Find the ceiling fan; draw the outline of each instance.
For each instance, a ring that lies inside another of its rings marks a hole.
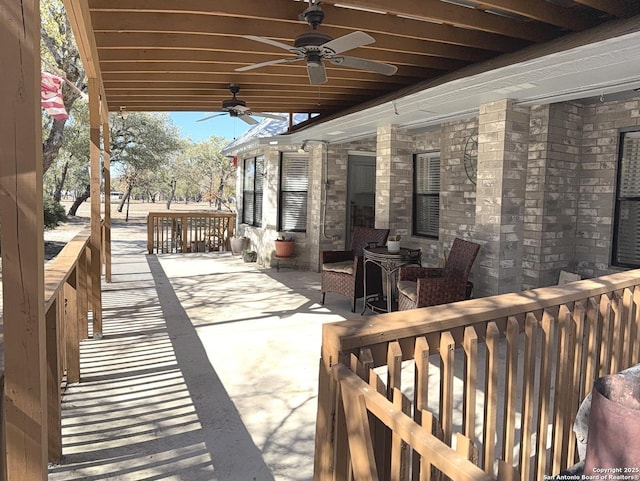
[[[223,100],[222,105],[222,109],[217,113],[197,120],[198,123],[216,117],[223,115],[228,114],[232,117],[236,117],[251,125],[255,125],[259,122],[251,116],[263,117],[283,121],[288,121],[286,117],[267,113],[255,112],[246,106],[246,102],[237,98],[236,96],[240,89],[239,85],[232,83],[229,87],[233,97],[227,100]]]
[[[308,32],[302,33],[295,38],[293,46],[263,37],[250,35],[244,35],[245,38],[271,45],[289,51],[297,56],[293,58],[282,58],[254,64],[234,69],[238,71],[246,71],[270,65],[295,62],[301,60],[306,61],[309,80],[312,85],[324,84],[327,80],[323,59],[335,65],[358,69],[389,76],[397,72],[397,67],[393,65],[361,58],[342,55],[342,53],[375,42],[374,38],[361,31],[356,31],[335,39],[328,35],[317,30],[317,27],[324,21],[324,13],[320,7],[320,1],[311,4],[300,16],[300,20],[305,20],[313,29]]]

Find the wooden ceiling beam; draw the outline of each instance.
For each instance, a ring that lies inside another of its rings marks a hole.
[[[396,34],[401,36],[475,48],[480,46],[484,49],[499,52],[510,52],[525,46],[523,42],[515,41],[504,36],[487,32],[478,31],[414,19],[385,15],[328,5],[322,5],[325,13],[324,26],[366,31],[370,33]],[[188,13],[206,15],[225,15],[237,18],[268,19],[292,23],[302,23],[297,16],[306,8],[306,4],[293,2],[289,0],[273,0],[269,2],[251,2],[250,6],[245,2],[234,0],[218,0],[214,2],[202,2],[198,0],[183,0],[179,2],[172,0],[157,0],[153,2],[142,0],[91,0],[92,10],[96,12],[157,12]]]
[[[99,53],[101,62],[106,67],[106,63],[132,62],[151,62],[182,61],[208,63],[233,64],[235,68],[249,64],[267,61],[273,58],[295,58],[295,56],[285,53],[279,57],[277,55],[251,51],[245,53],[211,50],[205,50],[150,48],[151,49],[101,49]],[[424,68],[435,68],[439,70],[454,70],[470,63],[446,58],[399,53],[395,54],[381,50],[371,49],[367,51],[367,59],[397,65],[418,66]]]
[[[398,15],[461,26],[468,28],[535,42],[541,42],[553,39],[559,35],[557,29],[544,24],[519,22],[503,17],[478,10],[438,0],[422,0],[418,3],[414,0],[323,0],[323,4],[347,4],[366,9],[375,9]]]
[[[108,93],[112,93],[124,90],[133,93],[142,90],[146,92],[161,91],[186,91],[207,93],[216,92],[223,92],[230,96],[228,84],[220,83],[215,84],[186,82],[146,82],[142,81],[134,82],[115,82],[105,81],[105,88]],[[377,90],[361,89],[357,90],[346,88],[323,85],[311,88],[307,85],[296,86],[273,84],[241,84],[240,98],[246,92],[251,92],[257,95],[278,92],[284,95],[296,92],[315,99],[320,95],[326,96],[331,95],[355,95],[370,96],[376,94]]]
[[[152,62],[123,61],[103,63],[102,72],[130,72],[135,73],[158,72],[187,72],[212,74],[235,73],[235,68],[244,64],[223,64],[176,61],[172,62]],[[432,77],[444,72],[444,69],[433,69],[400,65],[396,74],[390,77],[385,77],[389,83],[407,83],[406,77],[414,77],[422,79]],[[325,62],[327,74],[333,78],[355,78],[366,80],[376,81],[383,77],[379,74],[338,66]],[[261,74],[307,76],[306,64],[301,61],[293,64],[269,66],[261,69]]]
[[[189,73],[180,72],[170,73],[162,73],[150,72],[140,75],[124,72],[107,72],[102,74],[105,81],[137,81],[143,83],[151,83],[157,81],[173,81],[180,80],[190,82],[223,83],[227,84],[234,83],[242,84],[253,81],[258,82],[262,80],[268,83],[274,83],[282,85],[306,85],[313,89],[318,87],[310,85],[307,77],[297,76],[267,75],[258,76],[254,73],[250,74],[245,73],[223,74]],[[347,87],[355,89],[366,88],[393,90],[400,86],[396,83],[381,80],[368,82],[360,79],[343,79],[329,78],[330,86]]]
[[[197,34],[208,36],[202,42],[210,48],[272,52],[276,55],[287,54],[285,50],[243,38],[242,35],[253,35],[271,38],[292,46],[295,37],[299,34],[309,31],[309,27],[301,24],[293,24],[285,29],[280,25],[268,20],[252,20],[224,17],[220,18],[198,15],[175,15],[159,13],[153,15],[152,20],[140,13],[116,13],[106,12],[94,16],[94,26],[96,33],[110,33],[119,36],[126,32],[143,32],[149,34],[175,34],[182,35]],[[482,49],[451,45],[394,35],[376,33],[376,44],[351,51],[349,55],[356,51],[365,52],[373,48],[395,52],[416,54],[473,61],[483,61],[494,55]],[[323,26],[321,30],[335,39],[352,31]]]
[[[581,31],[590,28],[596,23],[594,18],[590,18],[586,15],[573,9],[554,4],[545,0],[480,0],[483,8],[493,8],[514,14],[526,17],[572,31]]]

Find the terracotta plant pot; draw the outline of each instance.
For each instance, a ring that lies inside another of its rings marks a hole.
[[[275,240],[275,251],[277,257],[293,257],[295,252],[295,241],[279,240]]]

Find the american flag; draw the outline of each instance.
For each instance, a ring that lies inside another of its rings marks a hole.
[[[62,120],[67,119],[68,115],[64,106],[63,100],[62,89],[63,78],[55,75],[44,72],[41,72],[41,106],[52,118]]]

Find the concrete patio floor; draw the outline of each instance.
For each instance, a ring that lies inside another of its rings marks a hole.
[[[69,385],[63,399],[63,463],[50,466],[49,480],[135,480],[306,481],[312,478],[318,366],[322,324],[360,315],[351,313],[349,299],[329,294],[325,307],[320,305],[320,274],[311,272],[261,267],[225,253],[146,255],[146,224],[139,220],[113,223],[113,282],[103,285],[103,338],[81,342],[81,383]]]

